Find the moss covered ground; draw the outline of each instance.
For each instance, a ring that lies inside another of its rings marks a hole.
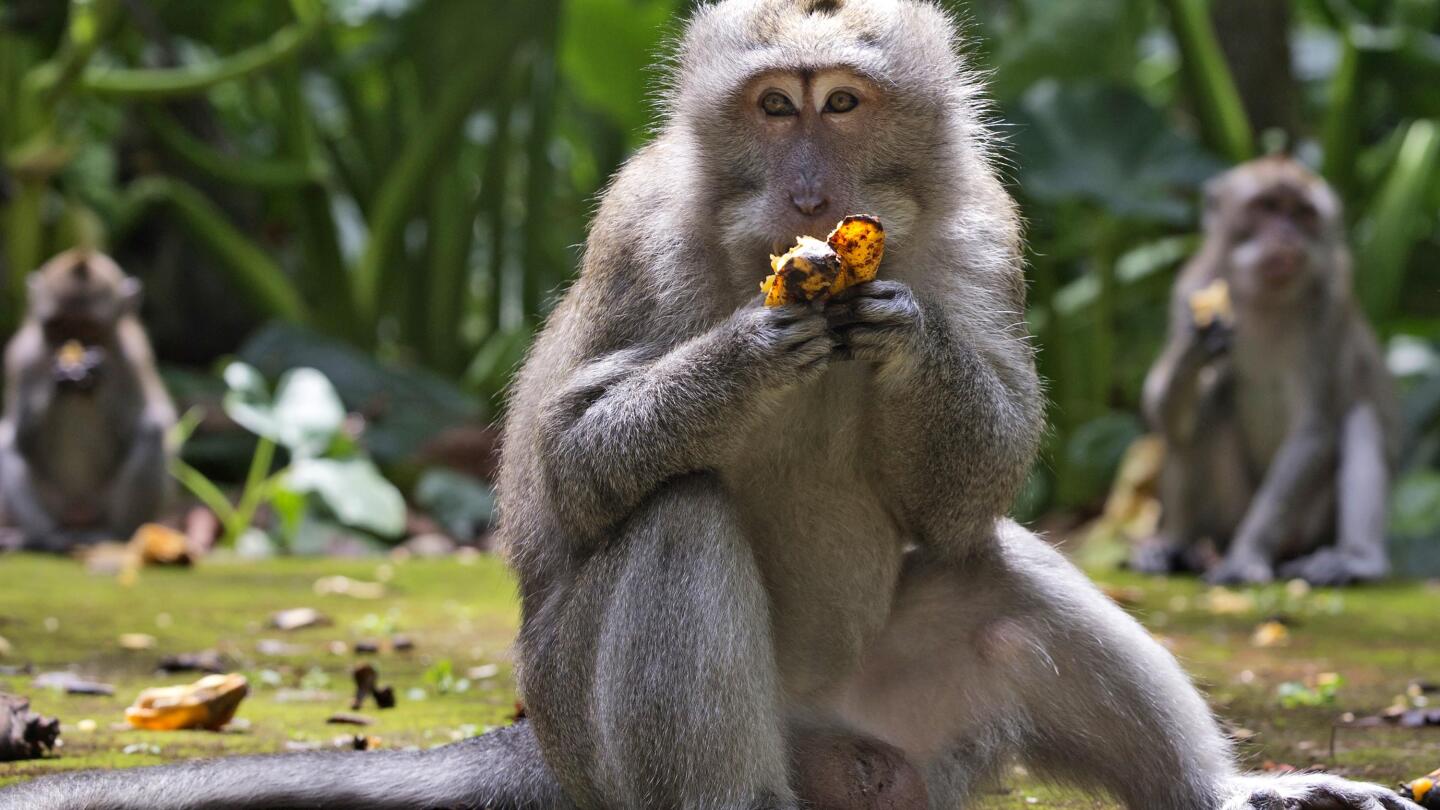
[[[0,765],[0,785],[64,769],[138,766],[200,756],[278,751],[303,746],[330,746],[358,729],[325,723],[333,713],[348,710],[352,665],[369,659],[398,693],[399,706],[389,711],[363,710],[375,723],[359,731],[389,747],[438,745],[507,722],[514,709],[510,646],[518,615],[513,583],[494,557],[411,561],[345,560],[207,561],[192,570],[147,570],[129,587],[69,560],[13,555],[0,557],[0,633],[10,649],[0,660],[0,691],[29,695],[38,711],[62,718],[64,745],[51,758]],[[1334,728],[1341,714],[1372,715],[1395,703],[1413,681],[1440,681],[1440,588],[1420,582],[1354,590],[1301,592],[1283,585],[1214,595],[1194,580],[1153,580],[1109,573],[1100,579],[1194,674],[1227,724],[1237,730],[1248,766],[1318,766],[1344,775],[1390,783],[1440,767],[1440,729]],[[199,675],[156,675],[160,656],[218,648],[252,683],[233,728],[222,733],[137,731],[123,725],[123,711],[142,687],[190,682]],[[1046,787],[1017,771],[986,795],[982,807],[1106,807],[1071,790]],[[67,669],[116,687],[115,696],[74,696],[32,686],[32,675],[13,671],[27,664],[36,672]],[[1312,682],[1329,672],[1342,678],[1330,701],[1305,693],[1323,705],[1282,707],[1282,684]],[[327,626],[285,632],[265,627],[272,612],[293,607],[316,607],[333,621]],[[315,593],[316,580],[337,575],[386,584],[379,600]],[[1258,624],[1277,615],[1288,624],[1288,640],[1280,646],[1258,647],[1251,640]],[[414,640],[413,651],[355,655],[356,641],[386,641],[397,633]],[[144,633],[157,639],[152,650],[122,649],[120,635]]]

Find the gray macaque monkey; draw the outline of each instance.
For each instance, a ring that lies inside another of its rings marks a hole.
[[[126,275],[108,256],[92,251],[74,250],[58,255],[30,276],[27,316],[5,353],[6,384],[4,417],[0,421],[0,495],[7,520],[21,532],[23,547],[57,552],[102,540],[127,540],[138,526],[159,516],[170,488],[164,437],[175,419],[174,409],[158,375],[150,346],[136,313],[141,292],[140,281]]]
[[[540,335],[513,390],[501,464],[501,533],[522,590],[519,681],[530,720],[468,742],[420,753],[279,756],[40,780],[0,794],[2,810],[187,810],[191,808],[535,808],[737,810],[963,808],[1014,759],[1048,776],[1114,797],[1133,810],[1414,809],[1388,790],[1326,776],[1242,777],[1217,723],[1172,656],[1048,544],[1003,517],[1030,465],[1042,428],[1042,395],[1026,334],[1020,217],[995,173],[980,86],[958,57],[956,27],[937,5],[917,0],[730,0],[701,7],[688,25],[657,137],[626,164],[606,193],[588,239],[582,271]],[[771,254],[803,233],[821,237],[845,213],[878,214],[889,238],[881,276],[820,306],[762,307],[758,288]]]
[[[1396,402],[1379,346],[1352,292],[1352,267],[1338,198],[1322,180],[1290,157],[1270,157],[1247,163],[1221,176],[1208,188],[1204,247],[1181,273],[1174,286],[1169,343],[1146,379],[1144,394],[1147,416],[1166,442],[1167,457],[1161,481],[1163,513],[1161,535],[1138,547],[1132,565],[1142,571],[1205,570],[1216,583],[1264,583],[1276,577],[1301,578],[1315,585],[1338,585],[1378,579],[1390,572],[1384,534],[1390,475],[1396,455]],[[1191,301],[1213,293],[1218,284],[1231,309],[1202,328],[1196,325]],[[1201,542],[1209,539],[1224,557],[1208,566]]]

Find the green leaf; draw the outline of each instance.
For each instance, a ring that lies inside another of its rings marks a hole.
[[[560,62],[567,84],[589,105],[601,111],[630,134],[633,142],[641,140],[649,120],[650,106],[645,103],[648,90],[655,77],[652,65],[674,18],[675,0],[571,0],[565,5],[566,17],[561,35]]]
[[[1393,532],[1399,536],[1422,538],[1440,538],[1440,472],[1432,470],[1419,470],[1404,477],[1397,483],[1392,498],[1390,519]]]
[[[444,527],[451,536],[463,540],[477,537],[490,525],[494,517],[495,497],[492,489],[476,478],[449,469],[435,468],[426,471],[417,484],[413,493],[416,504]]]
[[[346,410],[335,389],[323,373],[311,368],[297,368],[283,376],[277,389],[272,412],[281,429],[276,439],[296,456],[311,457],[324,453],[342,427],[346,416]]]
[[[1046,80],[1030,90],[1008,117],[1015,125],[1014,142],[1023,194],[1045,203],[1056,204],[1078,200],[1098,204],[1118,218],[1184,225],[1193,220],[1191,202],[1199,185],[1223,166],[1190,138],[1170,126],[1161,113],[1131,89],[1090,82],[1067,84]]]
[[[1163,0],[1170,16],[1171,29],[1182,54],[1182,68],[1194,96],[1194,105],[1209,145],[1235,163],[1244,162],[1255,155],[1253,131],[1236,84],[1225,59],[1209,16],[1209,0]]]
[[[223,409],[232,420],[254,434],[277,441],[280,433],[280,427],[275,419],[269,391],[264,377],[254,368],[245,363],[233,362],[226,366],[222,374],[228,389],[222,401]]]
[[[344,460],[305,458],[296,461],[284,478],[284,486],[292,491],[316,494],[330,511],[345,525],[386,537],[397,537],[404,531],[406,512],[403,496],[367,458],[353,458]]]
[[[323,453],[331,446],[346,417],[346,410],[334,388],[324,374],[312,368],[297,368],[283,375],[272,400],[262,375],[253,366],[235,361],[225,368],[224,377],[229,390],[223,402],[226,413],[237,423],[254,433],[282,445],[296,457],[313,457]]]
[[[1429,120],[1414,121],[1406,128],[1400,148],[1374,204],[1367,210],[1358,227],[1356,283],[1360,298],[1372,320],[1383,323],[1399,307],[1404,278],[1413,249],[1433,225],[1434,212],[1427,207],[1427,196],[1440,173],[1440,122]]]

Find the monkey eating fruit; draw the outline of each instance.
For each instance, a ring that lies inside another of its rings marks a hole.
[[[773,273],[761,283],[761,290],[766,293],[766,307],[826,299],[848,288],[875,278],[883,256],[885,238],[883,226],[878,218],[865,215],[852,215],[844,218],[823,241],[807,236],[799,237],[794,247],[780,256],[771,256]]]

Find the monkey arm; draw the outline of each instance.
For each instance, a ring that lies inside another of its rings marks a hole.
[[[1029,342],[1021,326],[996,322],[996,307],[959,306],[918,295],[901,282],[874,282],[861,286],[865,289],[830,309],[843,343],[857,359],[876,362],[876,397],[870,414],[885,476],[913,529],[932,542],[952,543],[983,530],[1008,509],[1025,478],[1043,427],[1043,400]]]
[[[538,428],[543,479],[561,522],[578,537],[592,539],[620,521],[664,481],[689,472],[713,469],[746,434],[774,392],[820,373],[834,346],[823,318],[803,307],[740,310],[723,323],[657,356],[643,348],[613,352],[582,364],[543,408]]]
[[[1163,435],[1168,442],[1187,442],[1193,438],[1202,396],[1199,374],[1211,358],[1192,330],[1187,329],[1172,338],[1162,355],[1146,376],[1142,392],[1143,410],[1150,427]]]
[[[1302,420],[1289,434],[1269,466],[1260,488],[1243,518],[1224,561],[1210,576],[1218,582],[1263,582],[1273,578],[1272,564],[1277,553],[1287,537],[1299,524],[1307,500],[1329,471],[1334,469],[1337,446],[1336,429],[1316,415]]]

